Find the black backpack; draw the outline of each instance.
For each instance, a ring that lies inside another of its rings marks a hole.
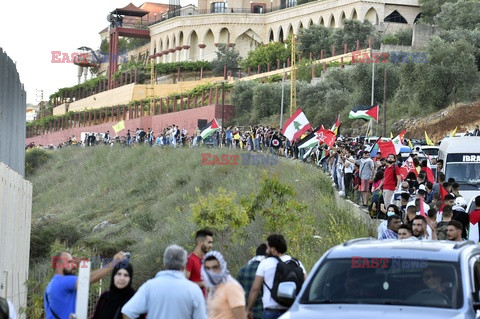
[[[274,277],[273,285],[270,289],[264,281],[264,284],[270,292],[273,299],[280,305],[289,307],[293,304],[293,300],[288,300],[278,297],[278,288],[280,283],[290,281],[295,282],[296,286],[296,293],[298,294],[303,284],[304,280],[304,275],[303,270],[298,260],[293,258],[284,262],[277,256],[270,256],[278,260]]]
[[[1,297],[0,298],[0,319],[8,319],[9,317],[9,308],[7,300]]]

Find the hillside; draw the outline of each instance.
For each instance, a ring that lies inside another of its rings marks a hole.
[[[173,242],[182,245],[189,250],[193,249],[193,233],[201,226],[194,222],[191,204],[215,205],[220,215],[235,211],[238,215],[246,211],[245,207],[260,207],[263,214],[257,211],[247,223],[235,230],[235,226],[221,230],[222,215],[211,223],[217,228],[214,249],[223,251],[233,274],[246,263],[254,249],[269,232],[278,231],[286,233],[293,253],[301,259],[309,269],[328,248],[347,239],[369,235],[369,230],[355,219],[348,210],[337,206],[330,179],[313,166],[301,162],[280,158],[277,164],[271,165],[201,166],[203,151],[221,155],[222,149],[185,149],[134,147],[130,148],[97,146],[89,148],[72,147],[51,152],[51,158],[30,177],[34,188],[32,220],[31,261],[31,280],[38,293],[49,276],[50,255],[63,247],[70,247],[78,257],[95,256],[110,257],[118,250],[130,251],[135,269],[135,284],[141,283],[155,274],[162,266],[162,254],[165,247]],[[228,150],[229,154],[241,155],[239,151]],[[103,223],[104,228],[94,227]],[[222,211],[222,204],[228,209]]]
[[[476,125],[480,125],[480,101],[468,104],[462,104],[454,105],[425,117],[421,117],[413,119],[403,120],[396,122],[394,126],[400,130],[403,128],[407,128],[407,137],[419,138],[423,139],[425,130],[433,142],[437,142],[452,132],[456,127],[458,133],[463,133],[468,130],[472,132]]]

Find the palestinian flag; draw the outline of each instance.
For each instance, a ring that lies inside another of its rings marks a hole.
[[[297,139],[308,130],[311,130],[312,128],[308,120],[302,110],[299,108],[287,121],[284,126],[281,132],[283,135],[291,141],[293,141]]]
[[[212,121],[207,124],[207,127],[202,130],[201,135],[202,139],[205,139],[213,133],[219,129],[218,123],[217,122],[215,118]]]
[[[368,121],[369,120],[375,120],[378,124],[378,119],[379,109],[378,105],[373,105],[375,106],[357,106],[353,108],[354,109],[350,111],[349,116],[350,119],[363,119]]]
[[[316,133],[320,131],[322,129],[315,129],[314,131],[306,136],[297,143],[297,146],[299,149],[304,148],[309,148],[318,145],[318,139],[316,139]]]

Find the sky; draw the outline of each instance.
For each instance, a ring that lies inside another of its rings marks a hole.
[[[52,63],[52,51],[60,51],[70,55],[75,52],[79,52],[78,47],[86,46],[95,50],[99,48],[101,42],[99,32],[110,24],[106,20],[107,15],[116,8],[120,8],[129,4],[131,0],[83,0],[79,1],[67,0],[19,0],[17,1],[3,1],[1,6],[2,16],[0,20],[0,47],[16,64],[18,73],[27,93],[27,103],[36,104],[40,102],[40,90],[43,90],[43,100],[48,100],[49,96],[54,93],[60,88],[72,86],[78,84],[78,67],[71,63]],[[134,5],[139,6],[147,1],[131,1]],[[181,6],[197,1],[181,0]],[[168,4],[168,0],[149,1]]]

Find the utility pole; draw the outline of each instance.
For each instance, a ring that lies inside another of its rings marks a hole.
[[[290,103],[290,116],[292,116],[293,112],[297,109],[296,100],[296,81],[297,77],[296,68],[296,49],[295,36],[296,35],[292,34],[291,43],[291,69],[290,78],[291,82]]]
[[[225,109],[224,111],[225,103],[225,81],[222,81],[222,132],[224,132],[224,113]]]
[[[282,128],[283,122],[283,118],[284,100],[284,93],[285,75],[285,63],[283,63],[283,67],[282,82],[281,100],[281,110],[280,119],[280,123],[279,127]]]
[[[384,137],[387,136],[386,133],[386,118],[387,100],[387,68],[385,64],[384,75],[384,87],[383,106],[383,135]]]

